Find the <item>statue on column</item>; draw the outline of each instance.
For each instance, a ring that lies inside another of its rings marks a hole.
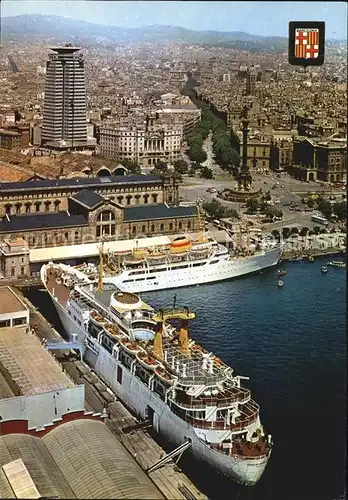
[[[248,106],[245,105],[243,110],[242,119],[243,143],[242,162],[237,180],[238,182],[238,187],[241,191],[242,189],[247,190],[251,187],[252,181],[252,177],[249,170],[247,163],[247,146],[248,126],[249,122],[248,117]]]

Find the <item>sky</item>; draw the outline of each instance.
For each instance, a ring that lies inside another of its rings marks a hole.
[[[264,36],[288,36],[288,21],[326,21],[326,38],[335,39],[347,39],[347,20],[348,4],[344,2],[311,2],[278,1],[270,2],[233,2],[207,1],[203,2],[181,1],[124,1],[64,0],[1,0],[1,17],[6,17],[27,14],[58,15],[99,24],[110,25],[122,27],[141,27],[156,24],[178,26],[195,30],[234,31],[241,31]]]

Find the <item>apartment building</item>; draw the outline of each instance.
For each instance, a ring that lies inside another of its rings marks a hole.
[[[100,151],[103,156],[110,159],[117,159],[121,161],[126,159],[135,161],[144,167],[155,166],[157,162],[162,161],[169,163],[173,163],[179,158],[183,137],[183,124],[155,123],[155,119],[147,118],[144,124],[124,126],[102,125],[100,128]]]
[[[330,140],[316,139],[311,139],[304,137],[297,137],[294,141],[292,174],[296,177],[305,180],[320,180],[328,182],[338,182],[347,180],[347,141],[344,139],[334,139]]]

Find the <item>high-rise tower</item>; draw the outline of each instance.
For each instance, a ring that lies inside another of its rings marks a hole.
[[[87,146],[86,94],[84,61],[82,55],[76,53],[81,49],[68,45],[63,47],[50,48],[53,52],[49,54],[49,59],[46,66],[46,74],[42,134],[42,145],[54,149],[80,149]]]
[[[255,94],[255,90],[257,78],[257,73],[255,69],[253,68],[249,69],[248,68],[246,79],[246,95],[253,95]]]

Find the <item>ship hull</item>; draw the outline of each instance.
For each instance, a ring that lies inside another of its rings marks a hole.
[[[193,442],[189,452],[193,455],[196,460],[201,461],[216,469],[219,473],[229,477],[240,483],[251,486],[259,480],[267,464],[269,456],[258,459],[237,458],[233,459],[229,456],[213,449],[196,435],[202,431],[197,429],[174,414],[166,403],[126,369],[122,365],[122,385],[117,380],[117,369],[118,363],[116,359],[102,347],[95,343],[96,349],[100,348],[98,355],[88,349],[86,351],[86,360],[92,365],[94,370],[98,375],[129,408],[139,417],[144,420],[150,418],[153,429],[162,436],[174,446],[179,446],[189,439]]]
[[[241,258],[225,260],[227,258],[220,257],[218,262],[214,263],[214,258],[209,259],[205,264],[197,267],[192,266],[184,269],[167,270],[156,273],[154,269],[149,272],[147,271],[134,281],[130,281],[129,271],[124,271],[118,275],[105,277],[105,282],[114,284],[122,290],[135,293],[154,291],[205,284],[232,279],[267,269],[276,266],[280,259],[281,253],[279,248],[275,248],[264,253],[264,254]]]
[[[256,459],[242,458],[238,457],[234,459],[227,455],[213,449],[200,437],[202,430],[197,429],[174,414],[166,403],[128,370],[111,354],[84,330],[76,324],[57,300],[48,291],[65,330],[70,340],[77,334],[77,342],[84,345],[84,358],[97,374],[127,407],[131,409],[142,420],[151,418],[151,423],[154,430],[174,446],[178,446],[184,443],[187,439],[191,439],[192,445],[188,452],[192,454],[196,460],[201,461],[214,468],[217,472],[245,485],[252,486],[259,480],[267,464],[269,456]],[[117,375],[118,365],[122,370],[122,383],[117,382]]]

